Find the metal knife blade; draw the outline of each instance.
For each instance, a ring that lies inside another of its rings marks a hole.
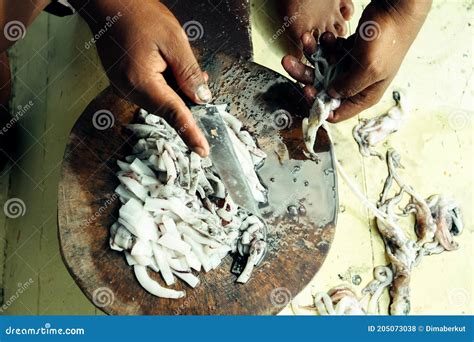
[[[246,178],[227,131],[227,127],[221,116],[216,108],[212,106],[192,106],[191,110],[195,118],[207,139],[210,146],[210,157],[219,174],[220,177],[232,199],[237,205],[246,209],[256,216],[261,217],[261,215],[255,199],[252,194]]]

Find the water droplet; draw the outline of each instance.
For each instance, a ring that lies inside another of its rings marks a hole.
[[[301,170],[301,166],[297,165],[295,166],[294,166],[291,172],[291,174],[296,174]]]
[[[287,210],[289,215],[293,217],[296,216],[298,216],[298,209],[295,205],[291,205],[289,206],[288,206]]]
[[[305,187],[309,186],[309,181],[305,181],[304,184],[304,186],[307,186]]]
[[[352,278],[352,283],[355,285],[360,285],[362,281],[362,278],[358,275],[354,275]]]
[[[271,182],[275,182],[275,178],[273,177],[271,177],[270,180]]]
[[[334,170],[331,168],[326,169],[324,170],[324,174],[327,176],[332,173],[334,173]]]
[[[322,241],[317,244],[317,248],[324,253],[327,253],[329,249],[329,245],[326,241]]]
[[[298,209],[298,211],[301,215],[305,215],[306,213],[306,208],[302,205],[300,205]]]

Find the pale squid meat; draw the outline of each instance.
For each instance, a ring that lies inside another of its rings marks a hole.
[[[229,252],[236,253],[238,243],[248,256],[248,261],[240,277],[236,280],[243,283],[249,280],[253,269],[260,259],[265,249],[264,225],[255,217],[237,207],[231,199],[209,158],[203,158],[188,149],[179,136],[162,118],[140,109],[138,117],[142,121],[128,126],[139,139],[133,148],[133,155],[125,157],[125,161],[116,161],[120,170],[117,174],[121,184],[115,189],[122,203],[118,220],[110,229],[110,248],[124,252],[128,264],[133,267],[137,279],[144,289],[157,296],[169,298],[182,298],[186,293],[166,288],[151,278],[147,272],[147,268],[160,273],[166,286],[172,286],[178,278],[194,288],[199,285],[198,271],[208,272],[218,267]],[[233,141],[256,200],[262,202],[266,201],[266,190],[261,184],[255,170],[257,163],[261,163],[265,156],[247,131],[242,130],[242,123],[225,111],[225,106],[220,106],[219,110],[228,126]],[[224,200],[224,204],[218,204],[219,199]]]

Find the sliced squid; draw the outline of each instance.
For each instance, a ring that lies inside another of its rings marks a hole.
[[[236,252],[238,248],[242,254],[248,256],[248,261],[241,275],[236,280],[241,283],[247,282],[265,250],[265,243],[262,231],[264,225],[257,217],[249,215],[232,201],[210,158],[203,158],[188,149],[177,133],[160,117],[140,109],[138,122],[127,126],[139,138],[133,148],[132,154],[116,162],[121,171],[116,174],[121,183],[115,190],[122,201],[118,221],[110,227],[110,248],[124,253],[127,264],[133,267],[137,279],[143,288],[154,295],[167,298],[182,298],[186,293],[163,287],[175,285],[177,278],[194,288],[199,285],[198,271],[210,272],[218,267],[230,252]],[[260,182],[255,169],[266,157],[250,134],[243,129],[240,121],[226,112],[224,104],[218,108],[226,123],[253,194],[256,200],[262,202],[266,201],[266,190]],[[147,268],[161,274],[162,280],[154,280],[148,275]]]
[[[141,286],[147,291],[156,296],[166,298],[181,298],[185,296],[185,291],[178,291],[162,287],[159,283],[150,278],[148,274],[145,266],[139,265],[134,265],[134,272],[137,279]]]

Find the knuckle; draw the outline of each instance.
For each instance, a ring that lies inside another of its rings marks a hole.
[[[351,97],[357,95],[357,91],[358,89],[354,86],[349,86],[345,91],[345,97]]]
[[[379,78],[383,73],[383,66],[381,62],[377,59],[375,59],[368,63],[367,70],[370,74],[370,77],[376,79],[374,78]]]
[[[179,75],[183,82],[189,82],[193,83],[200,80],[202,76],[200,68],[198,64],[194,62],[195,63],[190,63],[184,66],[181,70]]]
[[[117,67],[117,69],[113,70],[113,74],[111,78],[115,79],[119,87],[127,89],[134,89],[138,87],[142,81],[140,74],[136,68],[132,63],[127,63],[122,64]]]
[[[346,83],[345,87],[342,87],[338,90],[336,90],[341,97],[346,98],[350,98],[357,94],[357,90],[355,86],[353,85],[347,85]]]
[[[157,106],[157,112],[162,116],[170,120],[171,120],[175,119],[178,114],[180,105],[179,101],[177,99],[170,96],[170,97],[163,98],[160,102],[156,104]]]
[[[124,81],[126,86],[130,88],[136,88],[136,87],[140,82],[139,78],[135,71],[133,70],[127,70],[123,72],[122,77]]]

